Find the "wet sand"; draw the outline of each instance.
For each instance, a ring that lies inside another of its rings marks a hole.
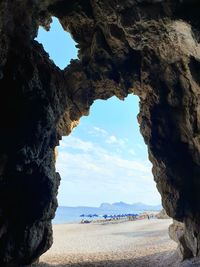
[[[54,243],[51,249],[40,258],[40,263],[37,267],[57,267],[96,266],[104,266],[139,267],[165,267],[169,266],[173,267],[180,266],[175,250],[177,246],[168,236],[168,226],[172,223],[171,219],[160,220],[156,219],[146,220],[131,221],[114,224],[76,224],[54,225]]]

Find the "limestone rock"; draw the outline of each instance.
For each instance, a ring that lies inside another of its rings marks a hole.
[[[187,245],[187,241],[186,241],[184,236],[185,232],[185,228],[184,224],[175,220],[174,219],[173,225],[172,223],[169,227],[169,235],[171,239],[178,243],[178,247],[177,249],[183,261],[184,260],[192,257],[192,252],[188,246]]]

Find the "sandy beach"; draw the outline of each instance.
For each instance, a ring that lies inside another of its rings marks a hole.
[[[97,266],[116,266],[127,267],[132,266],[137,267],[155,267],[180,266],[177,260],[175,250],[177,246],[168,236],[168,226],[172,223],[171,219],[160,220],[156,219],[151,220],[142,220],[126,222],[114,224],[76,224],[54,225],[54,243],[51,249],[40,258],[40,263],[38,267],[56,267]]]

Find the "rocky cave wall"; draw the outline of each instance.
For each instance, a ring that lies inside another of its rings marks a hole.
[[[107,99],[115,94],[122,101],[130,92],[140,96],[140,113],[138,117],[141,132],[149,149],[149,156],[153,166],[153,174],[165,208],[168,214],[176,220],[183,223],[183,229],[179,232],[177,240],[183,257],[200,256],[200,108],[200,21],[199,17],[200,5],[199,0],[81,0],[19,0],[15,1],[3,0],[0,3],[0,165],[0,266],[18,266],[28,264],[35,260],[52,245],[52,234],[51,221],[54,216],[57,205],[56,197],[60,179],[59,174],[55,172],[55,159],[54,150],[63,135],[68,135],[77,124],[81,116],[89,114],[89,109],[95,99]],[[62,71],[51,61],[41,45],[34,41],[39,25],[49,29],[52,16],[56,16],[65,30],[70,32],[78,44],[79,52],[79,60],[73,60],[69,66]]]

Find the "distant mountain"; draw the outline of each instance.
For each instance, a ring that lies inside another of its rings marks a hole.
[[[99,208],[100,209],[106,209],[120,210],[143,210],[143,211],[147,210],[158,211],[162,209],[162,206],[160,205],[149,205],[142,203],[138,202],[138,203],[129,204],[124,202],[117,202],[112,204],[108,203],[102,203]]]
[[[112,204],[108,203],[102,203],[99,207],[99,209],[108,209],[112,208]]]
[[[133,205],[129,204],[128,204],[124,202],[120,201],[120,202],[113,203],[112,205],[119,207],[129,207]]]

